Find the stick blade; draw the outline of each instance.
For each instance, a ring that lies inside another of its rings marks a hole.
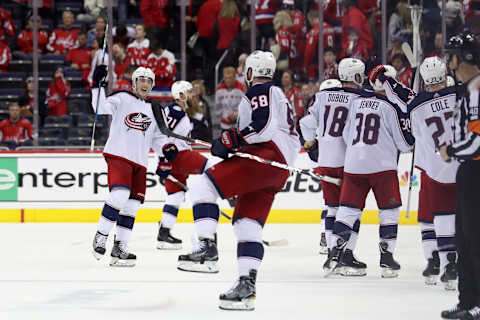
[[[268,246],[287,246],[289,243],[287,239],[283,238],[283,239],[267,241],[266,240],[262,240],[263,244],[267,245]]]

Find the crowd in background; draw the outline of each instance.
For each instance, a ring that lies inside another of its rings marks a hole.
[[[338,61],[346,57],[355,57],[365,62],[367,70],[381,60],[381,12],[378,0],[323,0],[323,26],[319,28],[320,13],[317,0],[257,0],[255,10],[257,48],[272,51],[277,60],[277,72],[274,81],[281,86],[294,107],[298,119],[303,115],[305,103],[319,88],[319,67],[318,46],[319,36],[323,35],[324,52],[323,57],[323,79],[337,78]],[[191,116],[194,126],[193,137],[207,140],[218,137],[221,131],[236,125],[238,104],[245,90],[243,67],[250,48],[250,0],[190,0],[186,10],[187,36],[187,80],[192,81],[198,106]],[[93,69],[97,65],[108,60],[108,54],[104,57],[103,48],[107,22],[104,0],[51,1],[44,0],[39,12],[38,52],[43,56],[61,56],[62,62],[52,70],[51,81],[39,91],[40,137],[47,118],[71,115],[70,95],[73,89],[88,89],[92,82]],[[116,0],[114,11],[115,20],[109,24],[113,32],[113,45],[110,51],[113,59],[112,90],[131,90],[131,75],[137,66],[146,66],[153,70],[156,77],[152,98],[168,103],[171,99],[170,87],[175,80],[179,80],[180,26],[180,11],[174,0]],[[10,73],[12,60],[32,60],[33,46],[33,18],[27,0],[0,0],[0,73]],[[412,85],[413,72],[401,48],[403,42],[411,42],[413,29],[407,0],[387,1],[388,30],[387,62],[395,67],[399,81],[408,86]],[[25,124],[31,120],[33,102],[33,77],[27,72],[24,79],[24,92],[13,102],[0,104],[0,109],[8,110],[8,118],[0,122],[0,134],[9,146],[28,145],[32,135],[32,127]],[[476,34],[480,33],[480,0],[448,0],[445,15],[447,26],[447,38],[468,28]],[[441,1],[425,0],[420,33],[424,56],[442,56]],[[228,49],[221,66],[221,82],[216,88],[214,66]],[[80,83],[71,84],[65,76],[66,71],[81,75]]]

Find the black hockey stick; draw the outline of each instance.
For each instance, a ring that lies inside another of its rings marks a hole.
[[[412,154],[412,158],[409,176],[409,185],[407,201],[406,216],[406,218],[409,218],[410,214],[410,210],[411,198],[413,182],[414,164],[415,151],[415,147],[414,146]]]
[[[265,164],[277,167],[309,176],[316,180],[321,180],[337,185],[341,185],[342,179],[326,176],[321,175],[317,175],[312,169],[303,169],[292,167],[282,163],[262,158],[255,155],[250,154],[241,152],[234,152],[233,155],[240,157],[249,159]],[[194,139],[177,134],[171,131],[166,124],[165,117],[163,112],[163,108],[158,103],[152,102],[152,108],[156,121],[161,132],[167,136],[175,138],[192,143],[198,144],[210,148],[211,144],[202,140]]]

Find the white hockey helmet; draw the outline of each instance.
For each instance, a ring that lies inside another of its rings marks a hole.
[[[453,86],[455,85],[455,81],[453,77],[451,76],[447,76],[446,85],[448,87]]]
[[[324,80],[320,85],[320,86],[319,90],[321,91],[326,89],[335,88],[341,88],[342,86],[341,82],[339,80],[335,79],[326,79],[328,80]]]
[[[439,57],[435,56],[426,58],[420,66],[420,73],[426,85],[431,85],[440,83],[446,81],[447,74],[447,70],[446,65]]]
[[[174,82],[171,88],[171,93],[173,97],[175,100],[186,101],[188,91],[193,90],[193,87],[191,83],[187,81],[182,80]],[[186,98],[182,99],[181,97],[182,92]]]
[[[264,77],[272,79],[276,68],[276,61],[274,55],[270,52],[265,52],[260,50],[256,50],[249,55],[246,60],[244,69],[245,75],[245,79],[248,86],[251,86],[254,78],[257,77]]]
[[[365,66],[361,60],[353,58],[345,58],[340,61],[338,68],[338,72],[340,81],[345,82],[352,82],[359,86],[363,85]],[[361,78],[361,82],[358,82],[356,78],[357,73]]]
[[[142,77],[147,78],[152,80],[152,88],[155,84],[155,75],[153,71],[150,68],[140,67],[133,72],[132,77],[132,87],[135,92],[136,92],[136,82],[138,78]]]
[[[397,72],[395,68],[393,66],[389,65],[384,65],[385,69],[384,75],[388,77],[395,78],[397,74]],[[381,81],[378,78],[377,80],[376,78],[375,83],[373,83],[370,81],[369,80],[370,84],[374,90],[375,91],[384,91],[383,85]]]

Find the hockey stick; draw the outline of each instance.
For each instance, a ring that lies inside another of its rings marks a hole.
[[[342,180],[338,178],[320,175],[315,174],[312,169],[303,169],[292,167],[282,163],[266,159],[251,154],[240,152],[234,152],[233,155],[240,157],[249,159],[265,164],[277,167],[302,174],[307,175],[317,180],[321,180],[337,185],[341,185]],[[153,107],[154,103],[152,103],[152,109],[157,122],[159,128],[162,133],[168,136],[192,143],[198,144],[210,148],[211,144],[202,140],[194,139],[177,134],[171,131],[168,127],[165,122],[165,117],[161,106],[157,106]]]
[[[95,116],[93,124],[91,140],[90,148],[90,152],[93,152],[95,143],[95,138],[94,138],[98,116],[99,103],[100,99],[101,88],[101,84],[99,84],[99,89],[97,94],[97,98],[95,112]],[[109,26],[107,22],[104,36],[103,49],[103,54],[101,62],[101,66],[102,64],[103,66],[106,53],[106,48],[108,29]]]
[[[415,147],[413,148],[411,165],[409,177],[409,186],[407,199],[406,218],[409,218],[410,214],[410,210],[411,198],[413,182],[414,161],[415,154]]]
[[[410,64],[412,68],[412,69],[417,67],[418,66],[418,62],[416,60],[414,56],[411,48],[409,44],[410,43],[404,42],[401,47],[402,47],[402,50]]]

